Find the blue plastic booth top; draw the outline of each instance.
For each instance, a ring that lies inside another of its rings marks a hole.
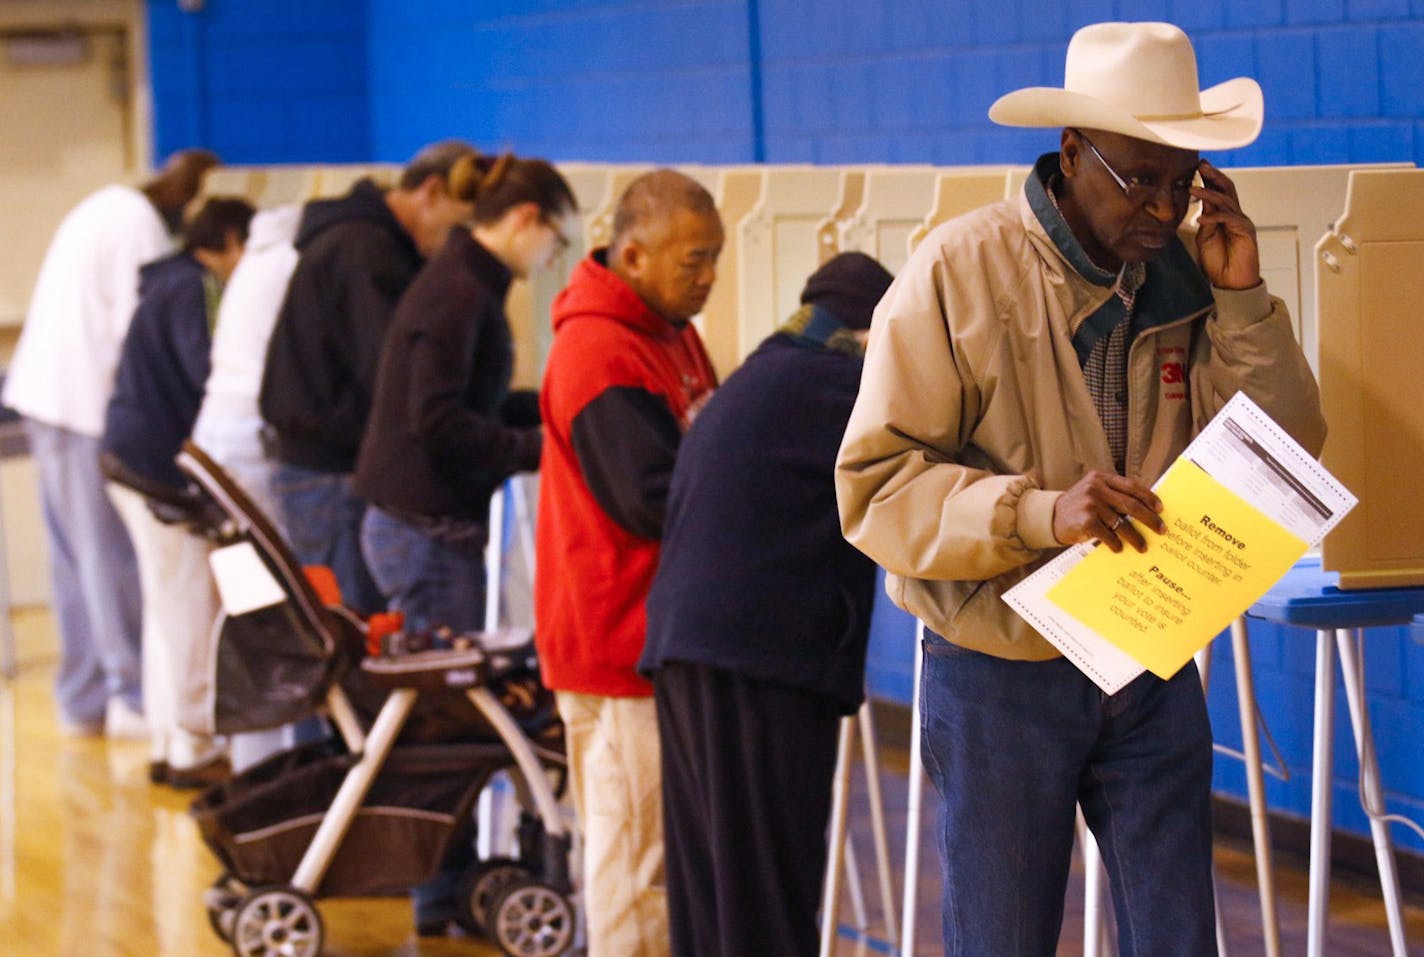
[[[1338,574],[1321,569],[1319,557],[1307,557],[1299,562],[1272,588],[1247,610],[1247,616],[1275,623],[1321,630],[1348,629],[1382,626],[1412,625],[1416,639],[1424,635],[1424,587],[1343,590],[1338,587]]]

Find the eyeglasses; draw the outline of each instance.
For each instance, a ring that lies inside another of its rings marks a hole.
[[[571,241],[564,231],[558,220],[550,216],[543,217],[544,222],[554,234],[556,241],[557,252],[561,253],[568,249],[571,245]]]
[[[1164,187],[1140,177],[1123,178],[1110,166],[1092,142],[1078,130],[1078,137],[1085,143],[1108,173],[1122,190],[1128,200],[1135,205],[1144,206],[1157,200],[1163,193],[1167,193],[1174,208],[1186,208],[1197,202],[1197,198],[1191,194],[1192,180],[1178,181]]]

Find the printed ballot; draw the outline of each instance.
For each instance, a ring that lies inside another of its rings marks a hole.
[[[1243,393],[1232,398],[1153,487],[1164,506],[1165,535],[1145,530],[1148,547],[1144,554],[1127,547],[1117,554],[1093,542],[1069,548],[1005,594],[1004,600],[1108,693],[1114,693],[1145,670],[1168,679],[1272,585],[1355,506],[1357,500]]]
[[[1128,548],[1116,554],[1105,548],[1095,548],[1046,593],[1049,600],[1162,678],[1170,677],[1207,642],[1276,582],[1310,547],[1304,541],[1236,495],[1188,459],[1178,459],[1154,489],[1164,503],[1165,535],[1148,534],[1149,546],[1144,554]]]

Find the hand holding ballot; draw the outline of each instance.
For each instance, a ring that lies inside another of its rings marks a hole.
[[[1149,528],[1160,534],[1167,530],[1160,516],[1163,502],[1153,491],[1132,478],[1095,470],[1088,473],[1061,496],[1054,508],[1053,531],[1056,538],[1065,545],[1098,540],[1116,554],[1126,545],[1140,552],[1148,547],[1140,528]]]
[[[1005,594],[1004,600],[1108,693],[1114,693],[1146,669],[1167,679],[1262,594],[1356,505],[1356,499],[1242,393],[1225,406],[1148,493],[1130,479],[1094,472],[1066,491],[1054,513],[1054,530],[1061,540],[1077,543]],[[1144,536],[1139,526],[1151,528],[1160,535]]]

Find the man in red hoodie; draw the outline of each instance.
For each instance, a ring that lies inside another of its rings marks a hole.
[[[657,566],[670,480],[681,436],[716,385],[714,372],[691,318],[701,310],[711,289],[725,233],[712,198],[702,186],[679,172],[659,169],[632,182],[618,203],[610,244],[582,261],[553,305],[554,338],[539,399],[545,431],[537,528],[536,640],[544,682],[555,691],[566,731],[572,795],[584,837],[584,890],[590,957],[654,957],[668,953],[658,735],[651,685],[635,672],[645,639],[645,601]]]

